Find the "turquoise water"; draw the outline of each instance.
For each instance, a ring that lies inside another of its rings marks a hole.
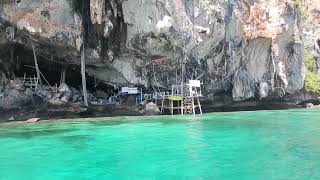
[[[19,123],[9,124],[0,124],[0,180],[58,180],[65,179],[69,180],[104,179],[215,179],[258,180],[262,179],[275,180],[285,180],[289,179],[304,180],[320,179],[320,110],[289,110],[287,111],[266,111],[205,114],[201,116],[170,116],[148,117],[121,117],[110,120],[98,119],[72,121],[44,122],[35,125]]]

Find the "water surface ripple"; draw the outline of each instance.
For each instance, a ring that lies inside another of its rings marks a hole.
[[[6,123],[0,124],[0,180],[25,180],[96,179],[215,179],[274,180],[320,180],[320,110],[287,110],[285,111],[268,111],[217,113],[206,114],[199,116],[168,116],[146,117],[121,117],[109,119],[105,118],[68,121],[42,122],[38,124]]]

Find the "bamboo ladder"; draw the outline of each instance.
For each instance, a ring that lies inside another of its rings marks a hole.
[[[26,77],[26,74],[24,74],[24,76],[23,83],[25,87],[29,88],[33,91],[36,92],[39,84],[39,78],[35,77],[36,76],[32,77]]]

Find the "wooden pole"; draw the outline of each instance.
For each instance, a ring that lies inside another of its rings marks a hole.
[[[204,113],[202,111],[202,108],[200,102],[199,97],[197,97],[198,105],[200,113],[200,114]]]
[[[88,11],[87,13],[85,9],[86,5],[85,1],[83,0],[82,3],[83,4],[82,9],[82,42],[81,62],[81,67],[82,85],[83,92],[84,104],[86,106],[88,106],[88,101],[86,83],[86,79],[85,62],[85,30],[86,28],[85,17],[88,16]]]
[[[85,69],[85,56],[84,41],[83,44],[81,56],[81,68],[82,84],[83,91],[84,105],[87,106],[88,106],[87,88],[86,87],[86,77],[85,72],[86,74]]]
[[[164,102],[165,98],[164,100],[165,96],[162,97],[161,110],[161,114],[165,113],[164,112]]]
[[[179,113],[183,115],[183,107],[182,109],[183,105],[183,97],[181,101],[178,101],[178,102],[180,109],[179,111],[181,112]]]
[[[173,101],[170,99],[169,98],[170,110],[171,115],[173,115]]]
[[[61,77],[60,84],[61,84],[65,83],[66,77],[66,75],[67,69],[65,68],[64,67],[61,73]]]
[[[197,103],[198,103],[199,110],[201,115],[202,114],[202,107],[201,107],[201,103],[200,103],[199,94],[197,88],[195,88],[195,92],[196,92]],[[201,89],[200,89],[200,92],[201,92]],[[200,87],[201,88],[201,87]]]
[[[184,81],[185,65],[185,55],[182,60],[181,69],[181,94],[182,98],[181,109],[181,113],[183,116],[184,112],[184,105],[183,101],[185,100],[184,89]]]
[[[15,64],[14,61],[14,45],[11,45],[10,48],[10,64]],[[11,75],[9,72],[9,78],[13,78],[15,81],[15,77],[14,70]]]
[[[31,41],[32,48],[34,57],[34,61],[37,75],[37,77],[39,80],[40,85],[42,85],[40,74],[40,71],[38,65],[37,58],[34,46],[33,41]]]
[[[194,97],[190,97],[192,98],[192,109],[193,113],[192,111],[193,115],[195,115],[195,108],[194,101]]]

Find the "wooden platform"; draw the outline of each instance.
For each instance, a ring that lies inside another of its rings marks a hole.
[[[164,95],[161,102],[161,113],[163,114],[165,110],[165,109],[169,109],[170,113],[170,114],[174,115],[174,110],[179,110],[180,114],[196,114],[196,109],[199,109],[200,114],[202,114],[202,110],[201,105],[199,98],[203,97],[202,96],[200,86],[200,81],[194,80],[190,80],[188,84],[184,85],[173,85],[171,94],[167,95]]]

